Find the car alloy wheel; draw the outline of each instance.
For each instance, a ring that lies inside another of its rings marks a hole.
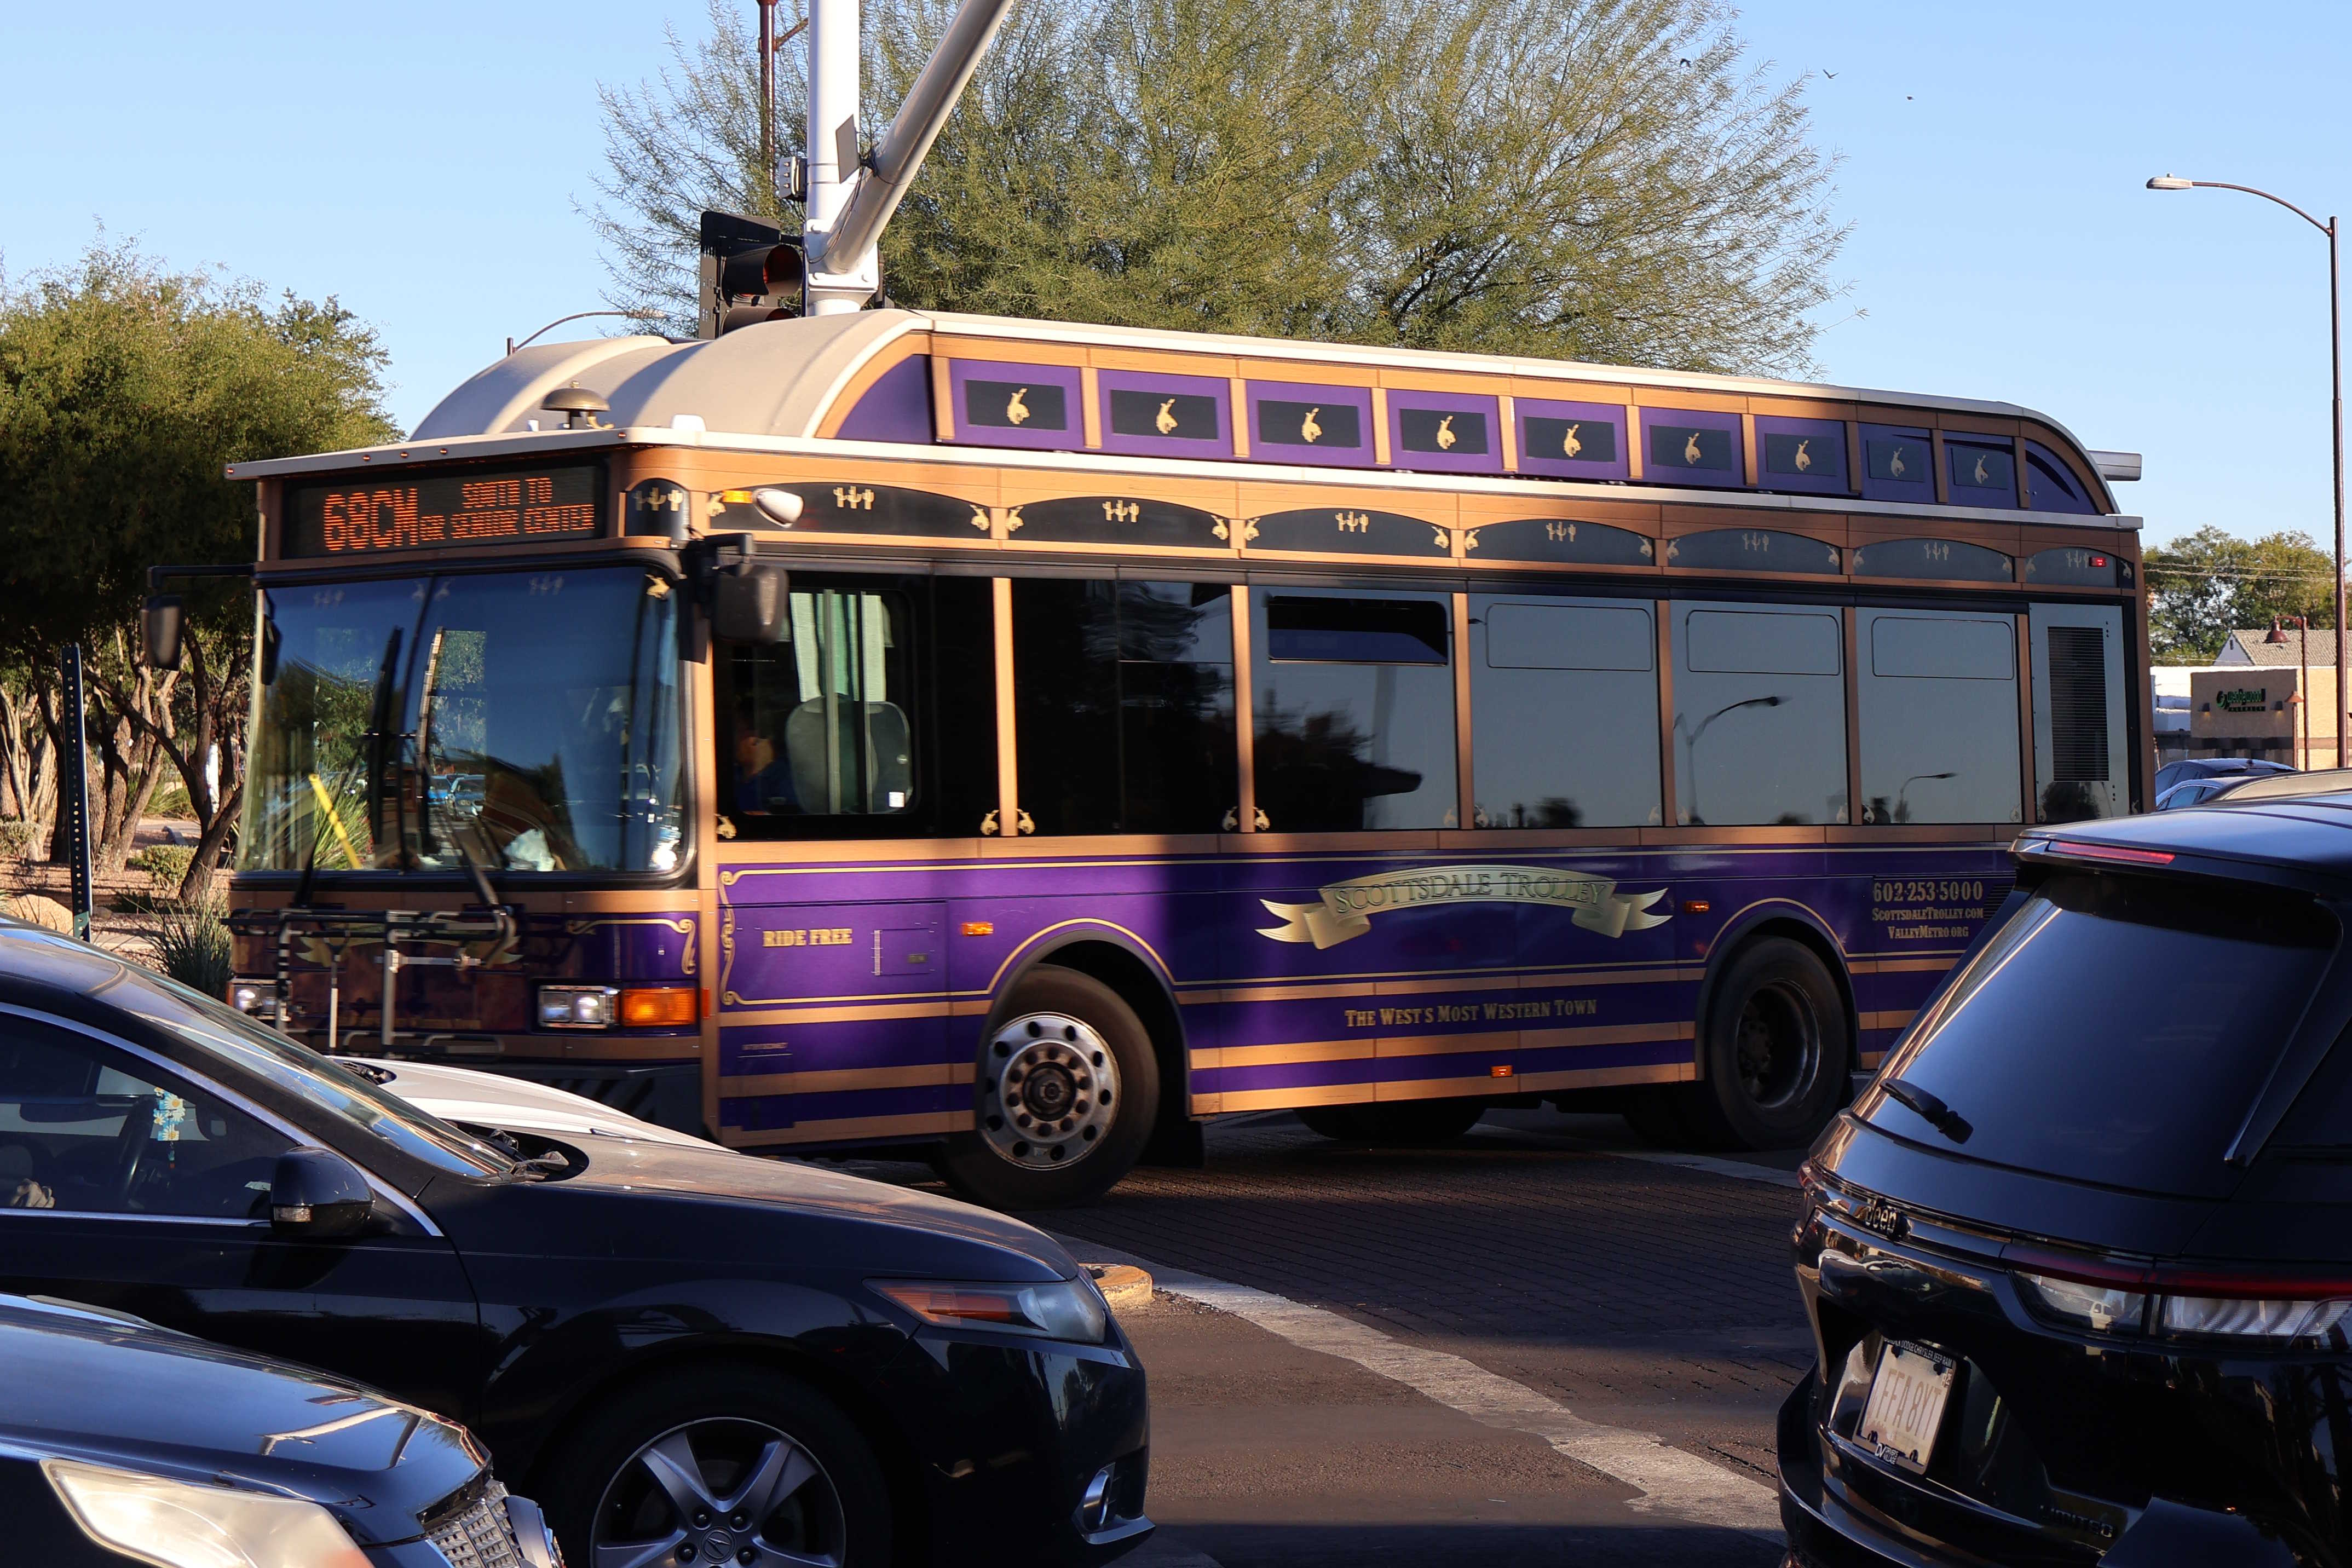
[[[1121,1089],[1117,1059],[1107,1041],[1085,1020],[1058,1012],[1036,1012],[1012,1018],[994,1032],[984,1058],[978,1127],[992,1152],[1011,1164],[1028,1169],[1054,1169],[1070,1165],[1094,1152],[1113,1122]]]
[[[673,1428],[640,1447],[613,1478],[595,1515],[589,1568],[660,1568],[740,1565],[743,1568],[840,1568],[848,1556],[844,1510],[838,1490],[814,1455],[781,1430],[761,1422],[729,1417],[691,1422]]]

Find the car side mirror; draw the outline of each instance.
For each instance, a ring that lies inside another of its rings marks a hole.
[[[373,1214],[373,1194],[361,1170],[341,1155],[323,1149],[297,1148],[278,1155],[271,1180],[270,1214],[273,1231],[282,1237],[313,1240],[348,1237],[361,1232]]]
[[[177,595],[155,595],[145,599],[142,619],[142,644],[143,663],[159,670],[177,670],[182,667],[185,608],[184,600]]]
[[[719,573],[711,579],[711,625],[716,637],[730,642],[772,645],[786,641],[789,635],[789,580],[787,572],[779,565],[748,562]]]

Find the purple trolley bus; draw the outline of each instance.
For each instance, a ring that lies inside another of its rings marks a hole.
[[[882,310],[756,324],[693,344],[639,336],[523,349],[465,383],[402,445],[237,467],[260,485],[260,670],[236,897],[240,1001],[329,1048],[457,1060],[555,1081],[749,1150],[824,1151],[928,1143],[961,1192],[1008,1207],[1083,1201],[1142,1159],[1196,1159],[1208,1120],[1282,1108],[1334,1137],[1445,1138],[1500,1101],[1608,1106],[1657,1140],[1770,1147],[1811,1137],[2004,894],[2006,845],[2020,826],[2131,811],[2149,790],[2137,519],[2118,515],[2104,476],[2123,469],[2021,407],[1753,380]]]

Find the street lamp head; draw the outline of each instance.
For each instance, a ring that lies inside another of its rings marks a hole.
[[[2149,178],[2146,183],[2146,188],[2158,191],[2172,191],[2194,188],[2196,182],[2168,174],[2163,175]]]

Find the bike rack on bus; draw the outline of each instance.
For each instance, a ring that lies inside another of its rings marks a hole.
[[[396,1026],[398,973],[408,967],[448,967],[462,971],[481,966],[487,962],[461,950],[446,956],[412,955],[403,945],[487,940],[500,947],[514,940],[519,929],[511,910],[497,905],[481,913],[463,910],[356,910],[289,905],[268,915],[238,913],[226,922],[236,934],[269,936],[274,945],[273,994],[276,1027],[285,1033],[290,1021],[291,946],[298,931],[326,936],[333,960],[328,967],[328,1053],[332,1054],[340,1043],[338,1014],[341,960],[353,945],[373,939],[383,945],[378,963],[384,969],[380,1005],[379,1047],[387,1054],[392,1048]]]

